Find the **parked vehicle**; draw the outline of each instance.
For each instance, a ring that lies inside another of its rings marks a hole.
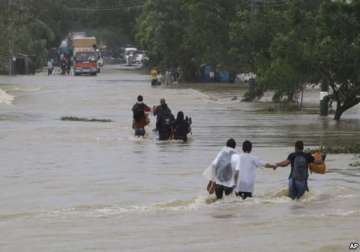
[[[125,48],[125,55],[126,65],[131,66],[135,63],[135,57],[136,57],[135,55],[137,51],[137,48],[129,47],[127,48]]]
[[[137,51],[135,59],[135,63],[138,64],[143,64],[145,59],[145,55],[144,51],[140,50],[138,51]]]

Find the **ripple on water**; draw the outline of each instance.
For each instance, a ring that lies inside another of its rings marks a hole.
[[[336,252],[345,251],[346,249],[346,245],[339,245],[333,244],[335,245],[328,245],[322,246],[317,249],[313,250],[313,252]]]
[[[124,207],[113,205],[106,206],[102,205],[86,206],[81,206],[69,208],[60,209],[46,212],[40,214],[47,217],[56,217],[79,216],[92,218],[103,217],[118,216],[132,214],[138,214],[142,215],[155,214],[159,212],[190,211],[199,209],[206,206],[207,202],[205,197],[197,197],[190,200],[177,200],[173,201],[156,203],[151,205],[139,206],[135,205],[135,206]]]
[[[0,104],[2,103],[4,104],[11,105],[13,102],[15,98],[15,97],[11,95],[4,91],[5,90],[0,89]]]

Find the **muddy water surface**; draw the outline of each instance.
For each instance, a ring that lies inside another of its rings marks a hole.
[[[240,97],[244,90],[233,85],[222,88],[211,85],[196,85],[179,88],[151,88],[147,76],[113,67],[97,77],[46,76],[42,75],[9,78],[0,76],[0,183],[1,187],[0,226],[0,251],[234,251],[346,251],[351,241],[360,241],[360,168],[348,165],[358,159],[353,155],[329,155],[327,161],[329,172],[325,175],[312,175],[309,183],[310,191],[302,201],[292,202],[286,196],[288,168],[280,168],[276,171],[261,169],[257,171],[256,198],[244,201],[231,196],[222,201],[209,204],[204,188],[206,182],[201,175],[228,137],[234,137],[240,144],[245,138],[254,141],[254,153],[269,162],[276,162],[286,158],[295,140],[302,139],[307,145],[330,144],[341,144],[360,141],[360,108],[356,107],[346,113],[341,123],[336,123],[330,118],[320,118],[315,114],[266,112],[267,103],[244,103],[234,97]],[[165,97],[174,114],[180,109],[193,118],[193,134],[188,143],[158,142],[152,129],[155,121],[153,117],[145,140],[132,137],[130,109],[138,94],[143,94],[147,105],[156,105],[161,97]],[[112,119],[111,123],[71,122],[58,120],[63,116],[73,116]],[[308,103],[317,104],[318,90],[309,90],[306,94]]]

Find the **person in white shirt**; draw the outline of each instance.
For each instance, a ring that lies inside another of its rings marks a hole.
[[[223,194],[228,195],[232,193],[235,186],[235,176],[236,172],[239,168],[239,153],[235,150],[236,144],[235,140],[231,138],[231,139],[227,140],[226,146],[218,153],[216,157],[211,164],[209,168],[210,170],[210,180],[216,183],[215,186],[215,192],[217,199],[221,199],[223,196]]]
[[[52,75],[53,73],[54,68],[53,61],[52,59],[49,59],[47,64],[48,68],[48,75]]]
[[[251,154],[252,148],[252,143],[247,140],[243,142],[242,150],[243,148],[243,153],[240,154],[240,164],[236,170],[237,172],[235,178],[236,181],[235,194],[243,199],[253,196],[255,179],[256,175],[256,168],[261,167],[271,168],[276,169],[276,166],[265,162],[261,160],[257,157]]]

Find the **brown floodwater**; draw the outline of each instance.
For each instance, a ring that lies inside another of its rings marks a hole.
[[[360,158],[351,154],[327,155],[328,173],[324,175],[310,174],[309,191],[301,201],[291,201],[286,196],[288,167],[276,170],[258,169],[254,198],[243,201],[232,196],[212,204],[205,190],[207,181],[201,175],[229,137],[235,138],[239,147],[245,138],[254,142],[254,153],[268,162],[277,162],[287,158],[296,140],[303,140],[307,146],[340,145],[360,142],[360,106],[346,112],[341,123],[314,113],[275,112],[271,111],[270,94],[257,103],[240,102],[245,89],[237,85],[194,84],[177,87],[151,87],[148,76],[116,66],[109,66],[97,77],[47,76],[43,73],[34,76],[0,77],[0,182],[1,188],[0,205],[0,251],[250,251],[347,251],[351,241],[360,242],[360,167],[350,166]],[[156,105],[164,96],[173,112],[181,110],[193,118],[192,135],[188,143],[171,142],[159,142],[153,130],[155,118],[151,116],[151,124],[144,139],[135,138],[131,129],[131,108],[138,94],[142,94],[147,105]],[[319,89],[308,89],[305,94],[305,104],[312,111],[318,107]],[[107,123],[60,121],[63,116],[106,119],[114,121]]]

